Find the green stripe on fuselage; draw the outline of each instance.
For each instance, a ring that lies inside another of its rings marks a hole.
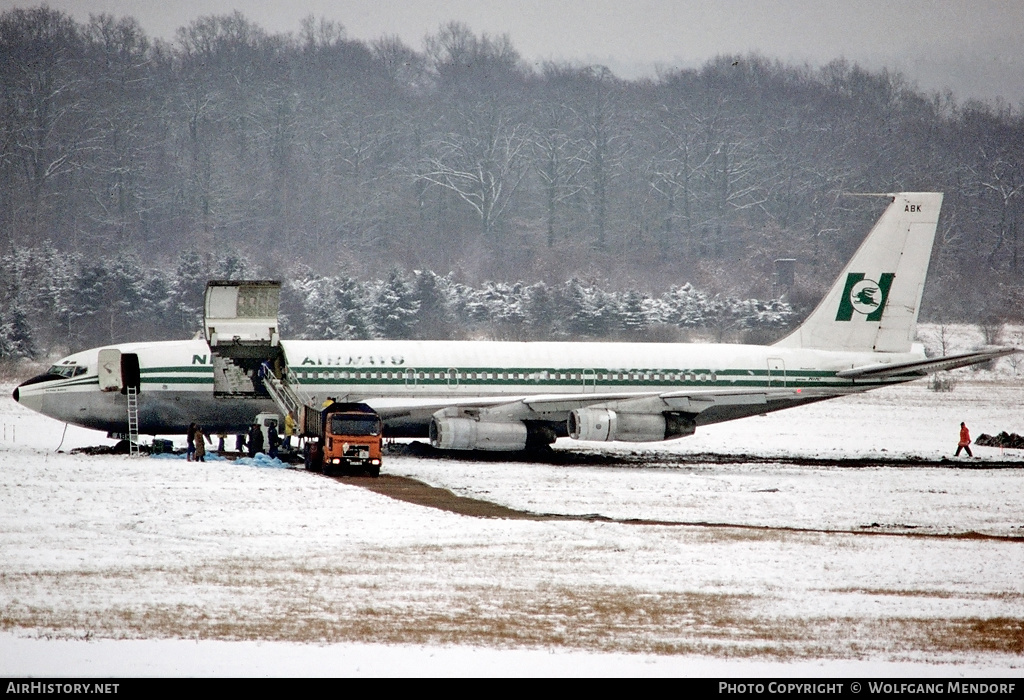
[[[443,387],[520,387],[526,389],[540,385],[551,387],[601,387],[615,389],[634,387],[772,388],[783,387],[831,388],[853,386],[880,386],[900,382],[886,380],[854,383],[847,379],[837,379],[836,371],[816,370],[727,369],[723,370],[697,369],[680,370],[646,369],[619,370],[566,368],[552,369],[522,368],[474,368],[462,370],[454,368],[416,368],[383,370],[373,367],[362,368],[319,366],[307,366],[289,368],[298,385],[403,387],[410,386]],[[450,369],[455,369],[456,377],[450,377]],[[576,375],[569,378],[558,378],[558,375]],[[473,379],[466,375],[479,375]]]
[[[155,367],[141,368],[139,373],[146,374],[177,372],[212,374],[214,368],[212,366],[183,366]]]
[[[148,376],[142,378],[141,382],[148,385],[153,384],[196,384],[213,385],[213,377],[195,377],[167,376],[161,377]]]

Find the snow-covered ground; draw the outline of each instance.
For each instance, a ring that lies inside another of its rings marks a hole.
[[[391,457],[383,470],[519,509],[687,524],[646,525],[601,521],[538,521],[471,518],[396,501],[357,486],[298,470],[262,468],[219,461],[202,464],[147,458],[71,456],[68,448],[111,443],[98,434],[69,427],[59,454],[63,427],[0,396],[0,604],[0,675],[828,675],[1024,675],[1024,545],[1024,453],[977,446],[967,468],[794,466],[792,457],[918,457],[933,462],[952,454],[962,420],[973,433],[1024,432],[1024,383],[1005,370],[996,382],[968,372],[953,393],[931,392],[923,382],[702,429],[691,438],[660,445],[600,445],[559,442],[558,449],[613,450],[650,456],[642,467],[564,466]],[[781,463],[690,464],[677,456],[707,454],[777,456]],[[1021,468],[983,468],[993,460],[1020,460]]]

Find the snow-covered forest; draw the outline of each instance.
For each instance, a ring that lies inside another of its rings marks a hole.
[[[286,281],[285,311],[291,334],[342,337],[637,337],[698,324],[718,331],[787,322],[788,309],[776,303],[733,301],[772,298],[773,259],[797,259],[797,288],[791,299],[798,313],[814,304],[885,205],[880,199],[845,196],[852,192],[931,190],[946,192],[926,295],[924,317],[941,321],[1018,320],[1024,306],[1020,230],[1024,184],[1024,112],[1007,104],[959,103],[952,94],[923,94],[896,72],[870,72],[840,59],[820,68],[788,65],[760,56],[719,56],[698,69],[665,69],[657,79],[623,81],[601,66],[524,63],[508,37],[479,35],[457,22],[437,28],[418,50],[391,36],[368,42],[349,39],[341,25],[310,17],[295,34],[270,34],[241,15],[202,17],[179,29],[175,42],[152,41],[132,17],[94,16],[87,24],[45,7],[0,13],[0,250],[5,270],[0,310],[0,353],[23,354],[129,339],[191,335],[206,278],[246,275]],[[678,306],[697,308],[698,323]]]
[[[360,280],[351,276],[322,276],[304,267],[291,270],[282,292],[282,334],[294,338],[368,339],[375,338],[417,339],[477,338],[529,340],[577,338],[647,340],[678,340],[691,328],[713,333],[721,339],[774,337],[784,330],[794,314],[786,302],[711,296],[688,285],[674,287],[656,298],[635,290],[621,292],[601,288],[574,278],[559,285],[489,282],[475,287],[429,271],[405,272],[395,266],[380,279]],[[234,256],[218,259],[189,250],[169,266],[144,265],[133,255],[93,258],[62,253],[51,243],[5,255],[0,262],[9,273],[5,306],[0,315],[0,357],[35,357],[127,340],[188,338],[201,328],[203,293],[207,279],[252,279],[254,270],[246,259]]]

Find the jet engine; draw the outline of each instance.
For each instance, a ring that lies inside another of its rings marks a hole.
[[[429,439],[432,446],[439,449],[504,451],[520,451],[526,448],[528,436],[527,426],[521,421],[506,421],[502,422],[480,421],[473,418],[441,416],[436,415],[432,418],[429,428]]]
[[[567,419],[567,429],[570,437],[578,440],[644,442],[662,441],[691,435],[695,432],[696,424],[690,416],[674,412],[656,413],[627,413],[601,408],[585,408],[573,410]]]

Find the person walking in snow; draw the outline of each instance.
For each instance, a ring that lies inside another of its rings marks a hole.
[[[968,429],[964,422],[961,422],[960,427],[960,437],[957,449],[954,456],[960,456],[961,450],[965,450],[969,457],[974,457],[969,446],[971,442],[970,434]]]

